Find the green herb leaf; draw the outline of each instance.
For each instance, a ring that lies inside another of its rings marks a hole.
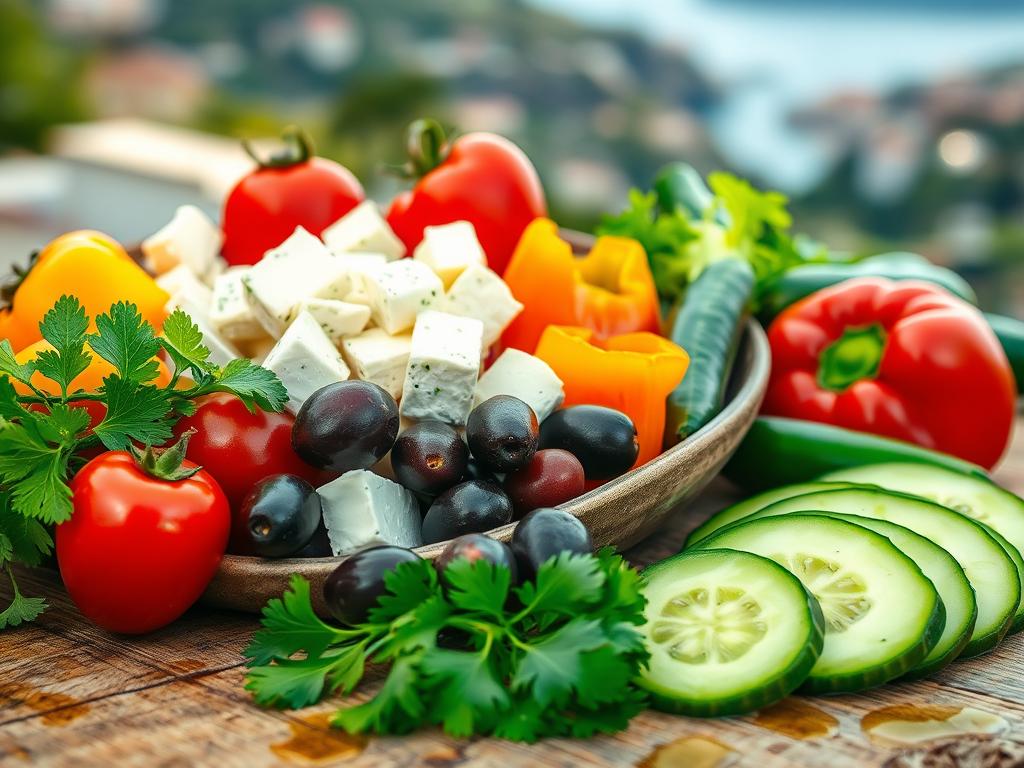
[[[89,345],[96,354],[113,365],[122,379],[138,383],[144,383],[154,380],[160,371],[155,357],[161,348],[155,337],[153,327],[144,320],[134,304],[120,302],[113,305],[107,314],[98,315],[95,319],[97,333],[89,337]]]
[[[172,428],[167,418],[172,411],[171,392],[148,385],[142,385],[112,374],[104,379],[103,394],[108,410],[103,420],[95,427],[94,432],[109,450],[126,450],[132,440],[149,445],[162,444],[172,437]]]
[[[512,682],[513,689],[519,690],[530,687],[533,696],[542,706],[553,701],[564,703],[579,681],[582,673],[581,657],[585,652],[603,646],[606,642],[598,621],[576,618],[542,640],[534,643],[525,651]]]
[[[508,568],[497,566],[483,559],[474,562],[467,559],[460,559],[450,564],[445,571],[445,579],[449,587],[448,598],[455,607],[472,612],[481,612],[500,619],[504,614],[504,607],[508,597],[511,575]]]
[[[384,575],[386,593],[379,598],[377,604],[369,611],[369,622],[374,623],[388,623],[415,609],[437,593],[438,583],[436,570],[430,561],[420,559],[402,563]]]
[[[424,716],[428,704],[419,691],[420,674],[417,666],[422,656],[422,652],[398,658],[393,664],[383,685],[374,697],[365,703],[337,711],[331,723],[351,733],[363,733],[367,732],[399,734],[407,733],[415,728]]]
[[[21,364],[17,362],[15,354],[8,339],[4,339],[0,341],[0,373],[10,377],[23,384],[27,385],[30,381],[35,366],[31,364]],[[3,380],[9,384],[9,380],[5,378]]]
[[[567,553],[563,553],[541,565],[534,582],[527,582],[514,591],[528,611],[538,614],[553,612],[573,616],[587,604],[595,602],[600,598],[605,576],[600,572],[600,564],[594,557]]]
[[[244,358],[239,358],[230,361],[224,368],[214,374],[214,383],[204,387],[204,391],[215,392],[229,392],[239,397],[250,411],[255,411],[256,407],[270,411],[282,411],[288,400],[287,390],[274,373]]]
[[[36,518],[47,523],[58,523],[67,520],[71,514],[71,492],[66,482],[68,458],[69,452],[66,447],[49,445],[40,431],[41,420],[26,419],[24,424],[9,422],[0,424],[0,480],[10,489],[12,509],[25,517]]]
[[[339,629],[326,624],[315,613],[311,601],[309,581],[297,574],[292,574],[289,584],[289,588],[281,597],[270,600],[263,610],[262,629],[256,632],[243,654],[255,665],[264,665],[275,659],[287,659],[302,650],[313,657],[322,655],[331,644],[358,636],[359,633]]]
[[[432,703],[432,719],[442,724],[446,733],[456,738],[468,737],[478,730],[492,728],[503,710],[508,706],[509,697],[487,654],[437,649],[425,655],[421,664],[421,670],[428,678],[427,683],[436,687],[437,694]]]
[[[361,679],[363,672],[365,645],[358,643],[340,648],[328,655],[298,660],[282,660],[269,665],[250,668],[245,688],[253,692],[257,703],[267,706],[300,708],[316,702],[325,693],[331,693],[339,689],[350,691]]]
[[[59,385],[65,396],[73,380],[87,368],[93,357],[85,351],[86,333],[88,329],[88,320],[81,304],[73,296],[63,295],[44,316],[40,326],[41,335],[55,349],[38,351],[33,365],[39,372]]]
[[[204,338],[202,332],[187,313],[177,308],[164,322],[161,337],[157,340],[161,346],[170,356],[178,371],[189,370],[195,375],[209,374],[215,367],[209,362],[210,350],[203,344]]]
[[[0,612],[0,630],[18,626],[23,623],[31,622],[44,612],[48,606],[45,599],[41,597],[26,597],[16,592],[12,601],[4,611]]]

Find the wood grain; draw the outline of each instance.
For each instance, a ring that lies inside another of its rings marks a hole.
[[[952,712],[967,707],[1001,717],[1002,738],[1024,739],[1024,635],[1017,635],[983,658],[956,663],[930,681],[892,685],[861,695],[795,699],[748,717],[706,721],[648,712],[635,719],[624,733],[585,741],[552,740],[531,746],[484,739],[457,741],[432,730],[401,738],[351,739],[327,727],[325,715],[340,703],[330,702],[298,713],[269,711],[255,707],[244,690],[241,651],[257,623],[249,616],[197,608],[167,629],[142,638],[117,637],[95,628],[79,616],[53,575],[38,571],[18,573],[25,592],[48,596],[52,608],[36,623],[0,634],[0,765],[79,766],[198,766],[344,765],[359,768],[396,768],[400,766],[567,767],[755,766],[761,768],[827,765],[834,768],[880,765],[897,752],[862,731],[862,718],[885,707],[947,707]],[[678,550],[688,531],[736,495],[719,479],[692,506],[673,515],[667,525],[627,554],[637,564],[652,562]],[[1024,494],[1024,439],[1018,439],[997,478],[1015,491]],[[372,682],[355,700],[373,690]]]

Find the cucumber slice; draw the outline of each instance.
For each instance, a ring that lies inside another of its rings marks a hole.
[[[961,657],[975,656],[993,649],[1008,631],[1020,601],[1021,591],[1016,567],[1001,545],[977,522],[947,508],[917,497],[887,492],[877,488],[852,488],[840,490],[823,491],[783,500],[753,514],[747,520],[810,510],[826,512],[838,512],[885,520],[904,526],[926,537],[951,554],[963,569],[975,592],[978,614],[971,640],[961,653]]]
[[[827,624],[823,650],[802,688],[810,693],[857,692],[873,687],[905,674],[922,662],[940,637],[944,623],[942,604],[935,589],[917,565],[882,535],[842,520],[816,514],[795,514],[740,522],[703,541],[698,548],[734,548],[768,557],[785,566],[798,577],[819,601]]]
[[[717,512],[690,533],[685,542],[684,549],[692,546],[715,531],[775,502],[795,496],[818,491],[851,487],[852,483],[838,482],[820,482],[816,481],[777,487],[755,495]]]
[[[1024,549],[1024,500],[987,479],[962,474],[943,467],[898,462],[871,465],[841,470],[828,474],[826,479],[878,485],[883,488],[929,499],[982,522],[1000,534],[1004,541],[1008,542],[1007,553],[1017,562],[1021,584],[1024,590],[1024,561],[1020,556]],[[1018,609],[1011,630],[1015,632],[1024,629],[1024,603]]]
[[[888,521],[841,513],[828,513],[829,517],[845,520],[883,535],[918,565],[937,591],[945,610],[945,625],[938,641],[923,661],[910,671],[906,678],[919,679],[935,672],[952,662],[970,641],[977,617],[977,604],[974,592],[962,568],[950,554],[933,542],[903,526]]]
[[[823,649],[824,620],[817,602],[791,573],[770,560],[745,552],[722,550],[701,550],[678,555],[645,569],[643,576],[647,601],[645,632],[652,658],[637,682],[650,693],[655,708],[692,716],[720,716],[745,713],[784,698],[804,681]]]

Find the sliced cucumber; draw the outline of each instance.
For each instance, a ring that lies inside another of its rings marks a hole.
[[[658,709],[694,716],[720,716],[745,713],[784,698],[805,680],[823,648],[824,622],[819,606],[796,577],[772,561],[746,552],[723,550],[701,550],[678,555],[644,570],[647,622],[644,629],[652,656],[638,683],[650,692],[653,703]]]
[[[905,674],[922,662],[937,642],[944,626],[942,603],[934,587],[918,566],[883,536],[857,525],[824,515],[796,514],[738,522],[705,540],[697,547],[740,549],[771,558],[793,572],[819,601],[826,621],[826,636],[822,653],[803,686],[808,692],[852,692],[864,690]]]
[[[1020,601],[1021,593],[1016,567],[1001,545],[976,521],[942,506],[918,497],[888,492],[875,488],[866,487],[817,492],[780,501],[749,516],[747,520],[810,510],[852,514],[894,522],[921,534],[951,554],[963,569],[975,592],[978,610],[977,620],[970,641],[961,653],[961,657],[975,656],[992,649],[1008,631]]]
[[[907,678],[917,679],[933,673],[952,662],[970,641],[977,617],[977,605],[974,591],[962,568],[950,554],[930,540],[901,525],[888,521],[841,513],[828,513],[828,517],[835,517],[861,526],[884,536],[918,565],[937,591],[945,610],[945,625],[941,636],[924,660],[908,673]]]
[[[1024,500],[984,478],[962,474],[943,467],[909,463],[884,463],[841,470],[829,474],[823,479],[873,484],[888,489],[929,499],[982,522],[999,533],[1004,541],[1008,542],[1007,553],[1017,562],[1021,584],[1024,590],[1024,570],[1020,556],[1024,549]],[[1011,631],[1024,630],[1024,603],[1016,613]]]
[[[852,483],[834,482],[820,482],[819,481],[782,486],[764,491],[717,512],[690,533],[683,548],[691,547],[717,530],[741,519],[758,510],[783,499],[818,491],[851,487]]]

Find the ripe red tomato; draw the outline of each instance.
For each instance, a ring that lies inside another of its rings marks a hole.
[[[464,220],[472,223],[492,270],[501,274],[510,260],[521,235],[531,220],[548,215],[545,196],[535,168],[521,149],[503,137],[487,133],[471,133],[457,138],[448,144],[439,125],[431,120],[419,120],[411,125],[409,144],[415,155],[411,160],[411,169],[421,176],[414,189],[395,196],[387,215],[388,222],[410,253],[422,239],[425,226]]]
[[[108,631],[135,634],[153,631],[175,620],[198,599],[217,569],[226,547],[231,517],[226,498],[214,479],[203,470],[186,479],[173,481],[159,479],[144,471],[129,452],[113,451],[102,454],[85,465],[72,480],[74,515],[56,528],[56,552],[61,575],[70,596],[83,615]],[[181,466],[195,467],[190,461]]]
[[[362,186],[351,172],[336,162],[314,156],[308,137],[297,129],[290,129],[283,134],[287,147],[282,154],[263,160],[250,153],[260,166],[238,182],[226,199],[222,219],[224,238],[222,254],[230,265],[254,264],[261,259],[266,251],[277,246],[301,226],[316,236],[363,201],[365,196]]]
[[[300,476],[315,486],[322,484],[335,476],[312,467],[301,460],[292,448],[291,435],[294,417],[287,413],[277,413],[258,410],[252,414],[234,394],[218,393],[198,399],[196,413],[179,421],[174,429],[177,437],[190,428],[197,430],[188,447],[188,458],[202,466],[217,480],[226,495],[234,517],[229,551],[238,554],[251,554],[246,543],[245,520],[240,517],[245,497],[256,483],[268,476],[276,474],[291,474]]]

